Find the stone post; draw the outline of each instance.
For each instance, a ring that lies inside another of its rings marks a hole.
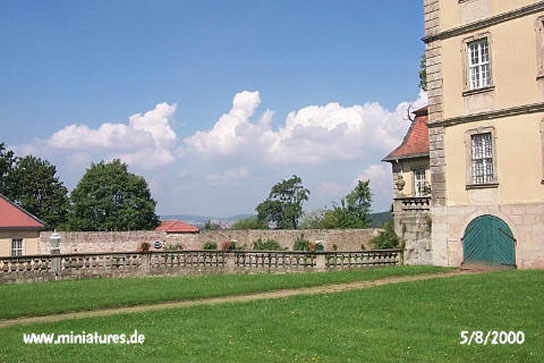
[[[51,265],[52,271],[56,273],[56,274],[60,274],[61,270],[61,257],[60,257],[56,255],[52,255],[51,261]]]
[[[326,253],[321,253],[317,252],[315,256],[316,260],[315,269],[315,271],[319,272],[326,271]]]
[[[233,252],[229,252],[231,251],[227,252],[226,251],[225,262],[225,272],[228,273],[236,273],[236,254]]]
[[[142,253],[140,269],[142,277],[143,276],[147,276],[149,273],[151,269],[151,253]]]

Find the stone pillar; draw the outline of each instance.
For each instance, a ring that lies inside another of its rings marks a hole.
[[[316,261],[315,267],[315,271],[320,272],[326,271],[326,254],[324,253],[316,253],[315,258],[315,263]]]
[[[225,261],[225,272],[228,273],[236,273],[236,254],[233,252],[226,252]]]
[[[151,270],[151,253],[143,253],[142,255],[140,269],[142,276],[144,276],[148,275]]]

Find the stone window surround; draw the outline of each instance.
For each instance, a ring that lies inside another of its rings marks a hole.
[[[536,19],[535,26],[537,45],[536,43],[537,51],[537,77],[536,75],[537,80],[544,78],[544,16],[541,16]]]
[[[25,252],[25,238],[18,236],[12,236],[10,239],[10,256],[14,256],[15,257],[13,254],[13,241],[16,240],[21,240],[21,256],[24,256]]]
[[[466,166],[466,189],[497,188],[499,184],[498,181],[497,154],[497,139],[495,127],[491,126],[479,127],[465,131],[465,144]],[[493,183],[478,184],[474,184],[473,180],[472,157],[472,136],[485,133],[491,133],[491,137],[493,150]]]
[[[464,97],[480,93],[490,92],[494,91],[493,70],[493,41],[490,31],[475,34],[469,37],[464,38],[461,45],[461,50],[463,74],[463,89],[462,96]],[[490,84],[484,87],[473,89],[470,88],[470,83],[468,53],[468,49],[469,43],[482,40],[487,39],[489,58],[489,62]]]

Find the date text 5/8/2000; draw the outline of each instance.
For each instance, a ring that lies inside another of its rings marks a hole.
[[[492,345],[519,344],[523,344],[525,341],[525,335],[523,331],[471,331],[460,331],[460,344],[462,345],[466,344],[467,345],[475,344],[482,345],[486,345],[490,344]]]

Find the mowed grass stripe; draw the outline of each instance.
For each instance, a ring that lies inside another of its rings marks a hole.
[[[24,316],[37,316],[74,311],[85,311],[103,308],[151,304],[161,302],[197,299],[247,294],[291,288],[315,286],[382,279],[388,277],[447,271],[448,269],[430,266],[403,266],[401,267],[315,273],[238,275],[215,275],[141,278],[76,280],[13,285],[0,285],[0,294],[2,301],[0,308],[0,319],[11,319]]]
[[[207,362],[213,361],[234,362],[258,361],[268,362],[315,361],[340,362],[398,362],[406,361],[429,362],[540,362],[544,354],[544,327],[542,323],[544,292],[544,271],[506,271],[396,284],[332,294],[296,296],[289,298],[217,305],[202,305],[184,308],[7,328],[0,330],[0,361],[61,361],[96,362],[111,361],[154,362],[174,361]],[[135,329],[147,336],[143,346],[100,345],[23,345],[22,332],[46,332],[67,333],[71,332],[130,333]],[[460,345],[460,330],[523,330],[527,339],[523,345]]]

